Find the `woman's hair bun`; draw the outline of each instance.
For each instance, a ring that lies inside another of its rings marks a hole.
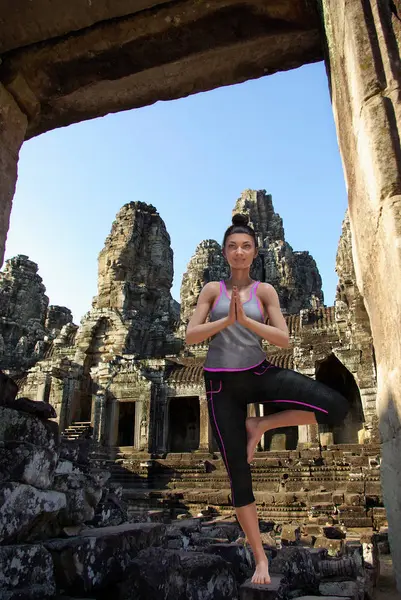
[[[235,214],[234,214],[232,218],[232,224],[235,225],[248,225],[249,220],[248,215],[239,213]]]

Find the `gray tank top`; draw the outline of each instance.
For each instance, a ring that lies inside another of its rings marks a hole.
[[[248,369],[258,365],[265,360],[266,356],[262,348],[262,338],[247,328],[235,322],[212,337],[204,366],[205,371],[239,371]],[[230,302],[225,283],[220,281],[220,294],[210,313],[210,321],[215,321],[228,316]],[[250,318],[263,323],[265,319],[260,302],[256,295],[256,290],[260,282],[256,281],[252,287],[249,300],[243,303],[244,312]]]

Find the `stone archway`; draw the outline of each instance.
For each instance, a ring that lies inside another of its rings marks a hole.
[[[319,426],[320,439],[323,446],[330,444],[342,444],[359,443],[360,433],[363,429],[364,419],[363,409],[359,389],[352,374],[348,370],[337,358],[334,354],[330,354],[327,358],[316,365],[316,380],[321,382],[338,391],[349,400],[349,412],[343,424],[332,428],[328,426]]]

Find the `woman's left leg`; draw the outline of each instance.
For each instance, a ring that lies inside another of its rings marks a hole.
[[[337,425],[343,421],[348,411],[348,402],[345,397],[335,390],[322,383],[289,369],[284,369],[273,367],[268,369],[253,372],[258,390],[258,402],[274,407],[274,413],[264,417],[247,418],[246,425],[248,438],[247,447],[247,459],[249,464],[253,459],[254,451],[263,434],[269,430],[284,427],[322,423],[332,425]]]

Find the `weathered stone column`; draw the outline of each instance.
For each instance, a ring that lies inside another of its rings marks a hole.
[[[107,420],[107,442],[108,446],[114,446],[117,444],[118,432],[119,406],[119,402],[115,397],[109,400],[107,408],[108,417]]]
[[[199,395],[200,415],[200,429],[199,450],[205,452],[209,452],[209,421],[208,408],[206,394],[202,395]]]
[[[76,383],[74,379],[68,377],[63,380],[63,384],[62,399],[61,403],[60,412],[59,423],[60,431],[62,431],[70,425],[72,420],[72,411],[74,399],[75,391],[75,387]]]
[[[321,0],[322,16],[327,38],[327,67],[329,75],[334,115],[349,197],[349,207],[353,246],[353,255],[358,286],[368,312],[373,336],[377,364],[378,384],[377,405],[382,443],[382,483],[389,524],[389,533],[394,565],[401,565],[401,347],[400,338],[401,308],[401,127],[400,69],[401,15],[396,16],[392,11],[400,4],[386,0]],[[396,568],[397,585],[401,591],[401,570]]]
[[[8,229],[12,203],[17,179],[17,167],[20,148],[24,140],[27,126],[27,117],[21,111],[13,98],[4,87],[0,83],[0,268],[3,263],[6,238]]]
[[[98,390],[95,397],[94,408],[93,431],[93,439],[97,442],[101,444],[104,442],[104,437],[106,422],[106,393],[102,390]]]
[[[303,425],[298,427],[298,448],[308,448],[312,446],[316,446],[319,445],[319,429],[318,425]]]
[[[37,402],[38,401],[48,402],[49,400],[50,389],[51,383],[51,377],[49,373],[45,373],[44,372],[42,381],[38,384],[36,398]]]

